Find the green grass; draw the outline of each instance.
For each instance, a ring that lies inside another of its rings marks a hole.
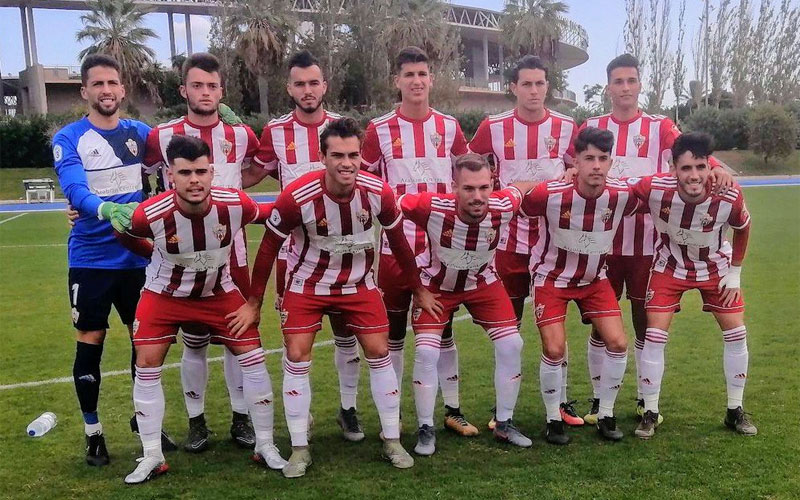
[[[738,151],[740,150],[732,150],[730,151],[719,151],[714,154],[737,171],[741,175],[795,175],[800,174],[800,150],[793,150],[789,156],[782,158],[772,158],[769,163],[765,163],[762,157],[750,150]]]
[[[83,464],[82,422],[71,382],[0,391],[0,482],[4,496],[18,498],[307,498],[693,498],[796,498],[800,485],[797,457],[800,453],[796,412],[800,351],[797,307],[800,291],[800,219],[796,204],[800,187],[746,189],[754,224],[743,279],[748,307],[746,314],[751,358],[746,404],[760,430],[752,439],[736,435],[722,427],[725,403],[721,336],[711,316],[700,312],[699,294],[688,293],[672,328],[661,408],[666,420],[653,440],[645,442],[633,438],[635,377],[632,355],[617,407],[619,422],[627,437],[620,443],[601,442],[592,428],[569,430],[574,442],[564,448],[546,445],[540,435],[545,419],[538,387],[539,340],[527,310],[524,325],[524,380],[514,420],[534,439],[533,449],[522,450],[496,444],[485,430],[478,438],[464,439],[440,431],[436,456],[417,459],[414,469],[399,472],[379,460],[378,424],[364,367],[358,404],[368,439],[359,444],[343,442],[333,418],[339,403],[331,346],[314,350],[312,411],[315,416],[314,464],[306,477],[292,482],[249,463],[247,453],[234,447],[227,438],[230,412],[220,362],[212,363],[206,415],[215,435],[212,449],[199,457],[180,452],[167,456],[172,469],[167,476],[138,487],[126,487],[121,479],[134,468],[141,446],[127,428],[132,409],[130,379],[126,376],[104,377],[100,408],[112,458],[110,466],[97,470]],[[66,249],[63,245],[68,229],[61,213],[32,213],[0,226],[0,385],[70,376],[75,347],[66,288]],[[456,324],[462,375],[462,409],[483,430],[493,402],[491,345],[480,329],[465,321]],[[570,392],[585,412],[590,391],[585,362],[587,328],[579,324],[574,307],[567,322],[571,349]],[[164,427],[179,439],[185,437],[187,427],[177,369],[168,369],[163,376],[168,408]],[[115,317],[105,347],[103,371],[122,370],[128,367],[129,344],[122,326]],[[406,429],[403,444],[413,448],[414,409],[409,378],[413,362],[409,338],[403,404]],[[57,427],[42,439],[27,438],[24,427],[42,411],[54,411],[60,419]],[[261,332],[266,349],[281,345],[277,319],[271,308],[265,306]],[[280,400],[276,409],[276,441],[285,454],[290,449]],[[279,355],[266,358],[277,393],[281,382]],[[180,348],[173,348],[167,362],[178,361]],[[253,230],[247,236],[257,240],[261,231]],[[210,355],[221,355],[220,347],[213,347]],[[326,330],[318,340],[331,338]]]

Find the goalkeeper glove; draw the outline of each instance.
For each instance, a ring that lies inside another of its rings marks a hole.
[[[138,204],[135,202],[124,204],[109,202],[103,202],[98,208],[98,219],[109,221],[114,229],[121,233],[130,228],[132,215]]]

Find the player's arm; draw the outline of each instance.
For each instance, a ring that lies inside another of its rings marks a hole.
[[[526,194],[523,198],[518,211],[519,215],[527,217],[536,217],[546,215],[546,209],[548,194],[547,187],[547,183],[543,182],[537,185],[534,189]]]
[[[377,173],[383,155],[380,147],[380,143],[376,127],[371,121],[367,126],[361,148],[361,157],[362,161],[361,168],[372,173]]]
[[[153,236],[145,214],[143,208],[137,207],[132,213],[130,225],[125,231],[114,230],[114,235],[123,246],[133,253],[148,259],[152,257],[154,246],[152,240]]]
[[[252,160],[253,163],[264,171],[264,178],[268,175],[278,179],[278,158],[275,152],[272,140],[272,135],[269,127],[265,125],[260,139],[258,148]]]
[[[456,119],[456,129],[453,142],[450,153],[454,157],[460,156],[469,152],[468,145],[464,134],[459,122]]]
[[[523,196],[527,194],[537,187],[541,182],[530,182],[518,181],[513,183],[508,187],[512,187],[518,190]]]
[[[733,230],[731,265],[726,275],[720,280],[719,288],[722,292],[722,297],[723,305],[726,307],[735,302],[741,297],[741,271],[748,244],[750,231],[750,216],[744,202],[740,186],[739,189],[739,195],[729,217],[728,222]]]
[[[565,166],[565,172],[561,180],[568,182],[572,182],[577,172],[577,167],[575,161],[575,157],[576,157],[574,145],[579,129],[576,125],[572,127],[570,140],[569,144],[564,154],[563,159]]]
[[[242,184],[243,188],[248,188],[256,185],[269,175],[269,170],[264,168],[257,162],[253,161],[260,148],[260,142],[250,127],[244,126],[247,136],[247,147],[242,164],[241,174],[242,178]]]
[[[493,153],[491,138],[491,133],[489,125],[489,118],[485,118],[479,125],[472,139],[468,144],[468,149],[470,152],[485,156]]]

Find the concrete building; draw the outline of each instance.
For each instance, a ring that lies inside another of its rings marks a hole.
[[[509,108],[510,102],[506,96],[506,86],[501,75],[505,52],[501,42],[500,22],[503,14],[494,10],[448,4],[446,18],[449,23],[459,28],[466,62],[459,88],[461,109],[480,109],[491,112]],[[75,70],[68,68],[45,68],[38,63],[33,9],[54,9],[87,10],[86,0],[0,0],[0,7],[19,7],[26,66],[17,79],[3,77],[3,95],[10,95],[16,87],[16,113],[33,114],[58,112],[72,107],[81,81],[74,78]],[[218,0],[136,0],[154,12],[165,13],[168,17],[170,47],[172,56],[176,55],[174,15],[184,15],[186,24],[186,47],[192,53],[191,15],[212,15],[222,7]],[[563,70],[574,67],[588,60],[588,38],[585,30],[575,22],[565,19],[562,34],[556,49],[556,59]],[[319,0],[294,0],[294,8],[303,20],[313,22],[318,9]],[[573,106],[577,105],[575,93],[565,90],[555,96],[556,101]],[[4,99],[4,112],[9,113],[11,99]]]

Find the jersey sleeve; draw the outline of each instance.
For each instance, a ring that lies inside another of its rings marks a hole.
[[[486,155],[493,152],[489,122],[489,118],[485,118],[480,124],[475,134],[469,143],[468,146],[469,151],[481,155]]]
[[[362,169],[366,170],[373,173],[377,172],[381,160],[383,156],[380,146],[377,130],[374,124],[371,121],[367,127],[361,149]]]
[[[516,186],[510,186],[506,188],[492,193],[492,197],[502,201],[508,201],[511,205],[511,212],[517,212],[520,208],[523,198],[523,194]]]
[[[737,196],[729,216],[728,218],[728,222],[731,227],[735,229],[742,229],[748,226],[751,220],[749,212],[747,209],[743,195],[742,188],[736,184]]]
[[[401,210],[405,218],[412,221],[422,228],[425,228],[430,214],[430,204],[431,194],[426,192],[425,193],[413,194],[408,193],[401,196],[398,201]]]
[[[389,229],[397,225],[402,219],[401,213],[395,195],[387,183],[383,182],[383,185],[381,193],[381,206],[377,218],[381,225],[385,228]]]
[[[468,152],[467,142],[459,122],[456,119],[456,130],[453,144],[451,148],[451,155],[456,156],[460,156]]]
[[[564,154],[563,159],[564,163],[568,166],[574,166],[576,154],[575,153],[575,141],[577,137],[579,131],[579,127],[574,123],[571,132],[568,146]]]
[[[251,165],[251,160],[255,157],[258,152],[259,148],[259,140],[255,133],[250,127],[245,125],[244,127],[246,131],[247,141],[246,149],[244,157],[242,163],[242,169],[249,168]]]
[[[648,176],[644,177],[633,177],[625,179],[625,181],[630,187],[634,197],[646,203],[649,202],[649,199],[652,188],[652,182],[653,176]]]
[[[541,183],[526,195],[523,198],[520,205],[519,213],[525,216],[531,217],[542,216],[546,216],[546,209],[548,194],[547,183]]]
[[[301,221],[300,213],[300,209],[293,197],[292,192],[285,190],[278,196],[266,222],[266,227],[280,239],[286,239],[294,228],[300,225]]]
[[[257,150],[253,158],[254,162],[269,172],[273,172],[277,171],[278,163],[278,159],[273,144],[271,131],[269,126],[264,126]]]
[[[131,216],[131,226],[125,233],[129,235],[138,238],[153,238],[154,236],[151,230],[150,225],[144,210],[144,204],[139,204]]]
[[[166,164],[166,160],[164,158],[160,147],[159,132],[158,128],[152,128],[148,133],[145,145],[144,166],[145,171],[149,174],[156,172],[160,167]]]
[[[243,191],[239,189],[238,193],[242,204],[242,225],[250,224],[256,220],[260,213],[260,209],[259,204]]]
[[[661,120],[659,132],[660,137],[661,157],[665,163],[669,163],[672,159],[672,146],[674,145],[675,141],[681,134],[680,130],[672,120],[668,118],[665,118]]]
[[[98,216],[98,207],[103,203],[103,199],[91,192],[81,158],[78,153],[76,143],[71,137],[64,133],[58,132],[53,140],[54,166],[62,191],[72,207],[85,216]]]

